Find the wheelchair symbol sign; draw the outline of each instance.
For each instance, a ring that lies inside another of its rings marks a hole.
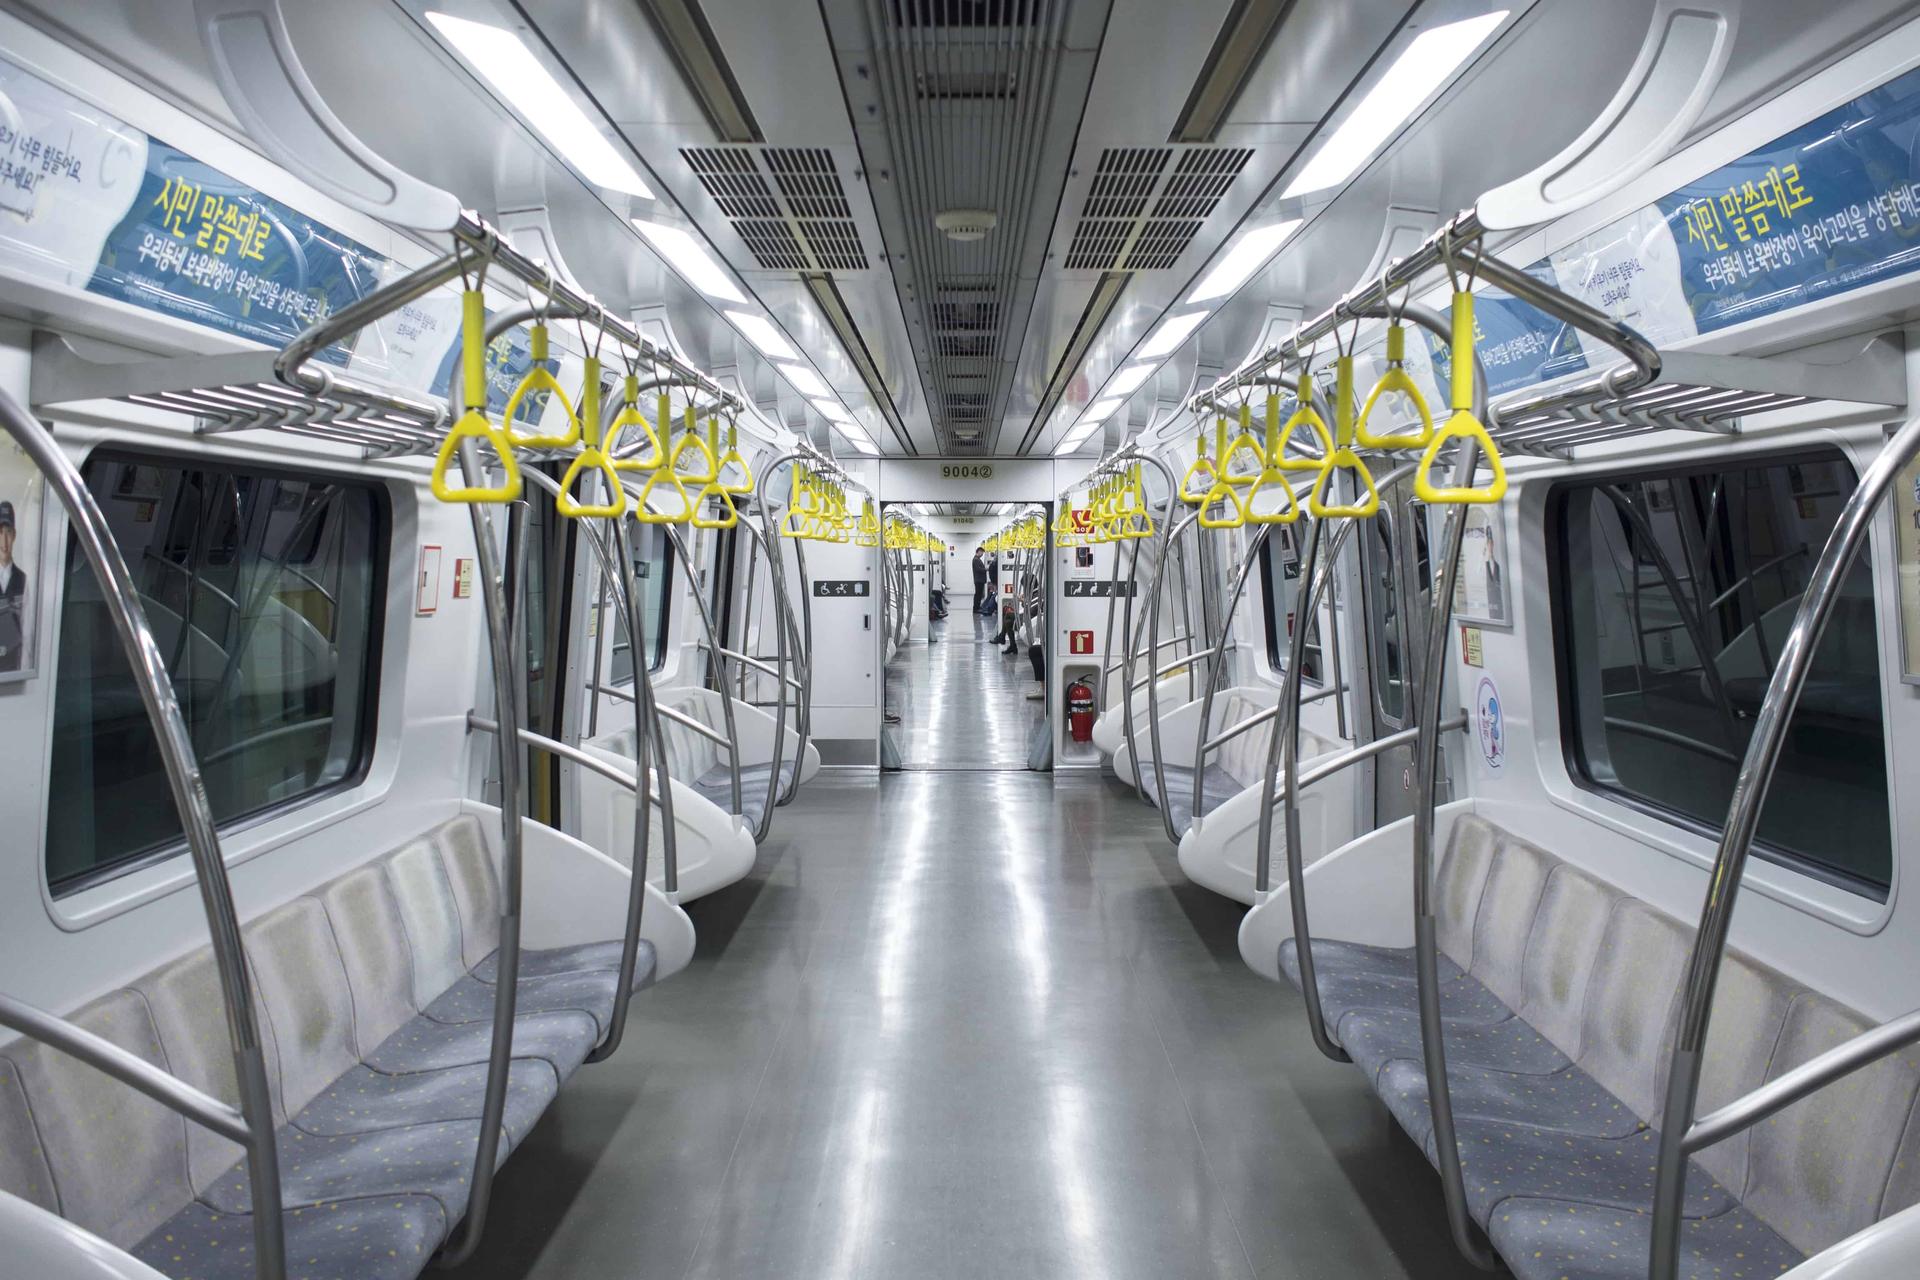
[[[1504,711],[1497,687],[1491,677],[1483,676],[1479,682],[1476,700],[1476,726],[1478,743],[1488,767],[1497,772],[1503,768],[1507,749],[1504,721]]]

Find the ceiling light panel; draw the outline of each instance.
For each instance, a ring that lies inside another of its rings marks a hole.
[[[773,324],[764,317],[750,313],[729,310],[724,313],[727,319],[764,355],[776,360],[798,360],[798,353]]]
[[[1077,425],[1091,425],[1100,423],[1113,413],[1125,400],[1121,397],[1116,396],[1095,401],[1082,415]]]
[[[1104,394],[1112,396],[1130,395],[1158,371],[1158,366],[1150,363],[1140,363],[1123,368],[1109,379],[1104,389]]]
[[[655,193],[564,87],[512,31],[430,10],[425,16],[498,96],[507,102],[588,181],[598,186],[650,199]]]
[[[1416,37],[1349,115],[1322,144],[1285,191],[1282,198],[1298,196],[1340,185],[1363,167],[1407,120],[1438,92],[1505,21],[1509,11],[1502,10],[1433,28]]]
[[[833,392],[815,372],[803,365],[793,364],[782,364],[778,366],[781,373],[796,389],[811,400],[833,398]]]
[[[1302,224],[1300,219],[1291,219],[1249,231],[1242,236],[1219,264],[1212,269],[1186,301],[1190,304],[1215,301],[1232,295],[1266,263]]]
[[[633,224],[659,255],[701,293],[726,302],[745,304],[748,300],[733,283],[727,273],[705,250],[693,236],[675,227],[642,219],[633,219]]]
[[[1203,310],[1170,317],[1164,320],[1145,345],[1137,354],[1142,359],[1156,359],[1166,356],[1178,348],[1211,315],[1210,311]]]

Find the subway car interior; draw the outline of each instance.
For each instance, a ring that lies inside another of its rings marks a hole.
[[[1920,4],[1865,0],[0,0],[0,828],[0,992],[0,1280],[1202,1280],[1911,1280],[1920,1274],[1920,900],[1901,906],[1905,862],[1920,863],[1920,324]]]

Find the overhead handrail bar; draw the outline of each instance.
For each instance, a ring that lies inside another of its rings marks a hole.
[[[102,597],[154,733],[174,807],[179,817],[208,925],[232,1052],[244,1134],[236,1137],[246,1152],[249,1185],[256,1210],[251,1230],[259,1280],[284,1280],[286,1269],[279,1164],[271,1095],[242,937],[211,805],[195,757],[192,740],[136,585],[105,518],[75,466],[45,428],[8,393],[0,389],[0,424],[32,460],[68,517],[69,527],[100,583]],[[15,1029],[32,1035],[33,1028],[15,1023]]]
[[[1822,636],[1858,552],[1867,541],[1880,501],[1920,449],[1920,417],[1905,423],[1869,465],[1846,500],[1811,575],[1769,681],[1734,786],[1687,967],[1666,1091],[1655,1193],[1649,1264],[1650,1280],[1674,1280],[1678,1273],[1679,1234],[1688,1138],[1693,1129],[1713,999],[1739,890],[1775,770]]]

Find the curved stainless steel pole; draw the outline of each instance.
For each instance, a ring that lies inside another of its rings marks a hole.
[[[1155,792],[1163,826],[1171,843],[1178,845],[1181,836],[1175,830],[1170,812],[1160,740],[1157,689],[1159,683],[1157,661],[1159,642],[1159,602],[1170,555],[1164,555],[1158,563],[1146,604],[1149,662],[1147,686],[1147,699],[1149,742],[1152,749]],[[1195,524],[1202,513],[1197,508],[1170,531],[1170,542],[1177,547],[1180,535]],[[1189,669],[1195,659],[1189,644]]]
[[[797,792],[800,774],[811,732],[812,648],[813,636],[810,599],[810,580],[807,572],[803,540],[794,540],[795,568],[799,586],[800,616],[797,621],[790,608],[787,616],[796,628],[794,639],[794,668],[801,687],[795,692],[798,705],[796,753],[791,777],[782,787],[778,802],[782,805],[789,803]]]
[[[772,814],[779,800],[781,768],[785,745],[788,651],[788,611],[790,607],[778,532],[773,523],[771,495],[774,477],[782,466],[791,465],[804,455],[788,451],[762,470],[762,488],[770,497],[759,504],[764,546],[768,563],[769,584],[775,615],[777,680],[775,720],[770,769],[764,808],[755,832],[756,841],[763,841],[770,828]],[[796,755],[796,777],[802,756]]]
[[[468,504],[486,623],[496,716],[502,730],[495,736],[502,829],[499,930],[493,1023],[486,1081],[467,1214],[440,1254],[441,1266],[455,1266],[472,1257],[485,1226],[496,1164],[511,1063],[520,952],[520,921],[522,882],[522,788],[517,695],[504,579],[484,506]],[[483,473],[472,440],[461,443],[460,456],[464,480],[468,487],[480,487]],[[460,397],[456,378],[453,396]]]
[[[1209,730],[1211,711],[1219,684],[1219,677],[1232,627],[1223,623],[1218,639],[1207,660],[1208,677],[1202,697],[1193,768],[1192,807],[1193,823],[1198,824],[1203,794],[1202,780]],[[1250,541],[1234,583],[1223,617],[1230,621],[1240,601],[1253,566],[1266,543],[1272,526],[1261,523]]]
[[[724,645],[718,636],[716,625],[704,593],[698,589],[699,569],[686,541],[674,525],[662,525],[695,589],[690,592],[695,601],[712,659],[716,664],[715,681],[721,698],[724,727],[729,743],[729,757],[732,812],[740,814],[742,806],[739,758],[739,740],[732,698],[727,685],[729,659]]]
[[[1671,1060],[1663,1116],[1649,1264],[1650,1280],[1676,1280],[1687,1138],[1693,1124],[1713,999],[1737,897],[1774,773],[1821,638],[1853,562],[1868,536],[1879,502],[1920,448],[1920,417],[1903,425],[1864,472],[1857,488],[1849,495],[1814,569],[1774,669],[1736,779],[1703,905],[1682,991],[1680,1015]]]
[[[1144,783],[1139,764],[1140,755],[1132,708],[1136,654],[1135,630],[1146,631],[1147,620],[1144,614],[1137,624],[1133,618],[1134,599],[1138,589],[1137,573],[1139,556],[1145,549],[1139,545],[1148,539],[1134,539],[1136,546],[1132,574],[1129,579],[1123,625],[1125,631],[1121,706],[1123,730],[1132,766],[1136,790]],[[1126,457],[1127,461],[1140,461],[1157,469],[1168,486],[1168,495],[1161,505],[1160,532],[1160,555],[1156,572],[1163,572],[1171,541],[1173,514],[1179,503],[1179,485],[1170,468],[1156,457],[1144,453]],[[1156,651],[1148,653],[1149,672],[1157,669],[1158,655]]]
[[[0,390],[0,422],[45,477],[48,488],[67,514],[71,531],[87,557],[155,737],[208,922],[213,959],[220,983],[241,1112],[248,1130],[247,1157],[257,1275],[263,1280],[282,1280],[286,1272],[279,1167],[269,1084],[242,937],[214,818],[184,716],[133,579],[102,512],[75,467],[49,433],[7,393]]]

